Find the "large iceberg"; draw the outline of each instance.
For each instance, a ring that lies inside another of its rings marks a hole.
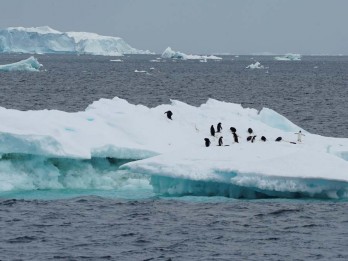
[[[177,101],[151,108],[141,105],[134,105],[117,97],[111,100],[103,98],[91,104],[85,111],[70,113],[54,110],[30,111],[22,111],[0,108],[0,155],[0,191],[17,189],[58,188],[66,187],[83,188],[90,186],[101,188],[113,188],[127,175],[143,175],[149,179],[154,191],[166,195],[200,195],[211,196],[218,195],[239,198],[286,197],[348,198],[348,139],[324,137],[301,130],[305,135],[302,142],[298,142],[296,134],[301,128],[273,110],[265,108],[259,111],[235,104],[209,99],[206,103],[196,107]],[[210,136],[210,125],[222,122],[223,130],[215,137]],[[246,141],[248,127],[253,128],[256,139],[254,143]],[[229,127],[236,127],[240,143],[234,143]],[[222,135],[226,146],[217,146],[217,138]],[[213,144],[209,147],[204,147],[204,138],[209,138]],[[170,109],[173,113],[172,120],[168,119],[164,113]],[[267,142],[259,141],[262,135],[266,136]],[[276,137],[282,137],[282,142],[275,142]],[[84,179],[78,179],[82,174]]]
[[[30,28],[16,27],[11,27],[4,29],[0,29],[0,53],[35,53],[39,54],[50,53],[67,53],[86,54],[110,56],[120,56],[124,54],[149,54],[150,52],[136,49],[127,44],[122,38],[109,36],[102,36],[94,33],[78,32],[61,32],[53,29],[47,26],[35,27]]]
[[[0,71],[7,71],[5,72],[14,71],[23,71],[38,72],[40,68],[42,66],[35,57],[32,56],[24,60],[22,60],[18,62],[12,63],[10,64],[0,65]]]
[[[212,55],[207,56],[205,55],[188,55],[181,52],[175,51],[173,50],[169,47],[168,46],[162,54],[162,58],[174,59],[189,60],[208,60],[206,59],[215,60],[223,60],[221,59],[223,58]]]
[[[285,56],[280,56],[274,57],[275,60],[282,61],[300,61],[301,59],[301,55],[299,54],[289,53],[287,54],[283,55]]]

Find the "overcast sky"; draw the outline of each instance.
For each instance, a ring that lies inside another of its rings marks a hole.
[[[348,0],[188,0],[75,0],[1,0],[0,17],[0,27],[19,26],[29,27],[47,25],[57,30],[64,31],[86,31],[101,34],[121,37],[132,46],[139,49],[148,49],[155,52],[160,53],[168,46],[180,51],[188,53],[217,53],[250,54],[267,52],[272,53],[281,53],[292,52],[304,54],[348,54]]]

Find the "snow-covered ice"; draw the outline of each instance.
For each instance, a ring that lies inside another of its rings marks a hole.
[[[212,55],[207,56],[205,55],[188,55],[181,52],[175,51],[173,50],[169,47],[168,46],[162,54],[162,58],[174,59],[189,60],[220,60],[223,58]]]
[[[296,134],[301,128],[273,110],[265,108],[259,111],[234,104],[210,99],[198,108],[173,99],[171,103],[151,108],[141,105],[134,105],[117,97],[111,100],[103,98],[91,104],[85,111],[70,113],[54,110],[30,111],[22,111],[0,108],[0,153],[5,159],[9,155],[29,155],[27,164],[35,170],[39,164],[46,166],[48,158],[67,160],[112,158],[125,161],[120,170],[126,173],[141,174],[150,177],[155,191],[171,195],[221,195],[233,197],[247,197],[252,198],[270,196],[295,197],[301,196],[327,198],[348,198],[348,139],[324,137],[301,130],[305,135],[302,143],[298,143]],[[15,189],[18,181],[14,181],[14,170],[24,176],[23,164],[15,164],[0,160],[0,189]],[[217,147],[217,138],[210,136],[209,127],[222,122],[224,143],[229,146]],[[257,140],[253,144],[246,141],[248,127],[253,128]],[[232,126],[236,128],[241,143],[234,143],[230,130]],[[167,119],[164,113],[170,109],[173,113],[173,120]],[[204,145],[204,138],[209,138],[213,144],[207,149]],[[259,141],[262,135],[266,136],[267,142]],[[279,136],[283,138],[282,142],[273,141]],[[58,163],[50,168],[55,169],[60,168]],[[43,171],[40,175],[51,173]],[[40,158],[33,161],[34,156]],[[21,157],[15,157],[20,162]]]
[[[53,29],[47,26],[41,27],[33,27],[29,28],[19,27],[11,27],[4,29],[0,29],[0,52],[11,53],[35,53],[39,54],[50,53],[67,53],[86,54],[110,56],[120,56],[124,54],[149,54],[150,52],[136,49],[127,44],[122,38],[109,36],[102,36],[94,33],[82,32],[61,32]]]
[[[288,53],[288,54],[283,55],[285,56],[280,56],[274,57],[275,60],[282,61],[300,61],[301,59],[301,55],[299,54]]]
[[[32,56],[24,60],[22,60],[18,62],[13,63],[4,65],[0,65],[0,71],[7,71],[5,72],[14,71],[23,71],[38,72],[43,65],[39,63],[37,59],[34,57]]]
[[[263,65],[262,66],[260,62],[256,62],[252,64],[251,64],[246,67],[246,69],[264,69],[265,67]]]

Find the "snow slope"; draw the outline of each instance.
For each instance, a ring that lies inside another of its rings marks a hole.
[[[110,56],[119,56],[125,54],[147,54],[151,52],[147,51],[144,51],[136,49],[127,44],[121,37],[102,36],[94,33],[78,32],[60,32],[47,26],[41,27],[33,27],[29,28],[17,27],[11,27],[4,29],[0,29],[0,52],[15,53],[35,53],[39,54],[50,53],[67,53],[86,54]]]
[[[295,132],[302,129],[271,109],[265,108],[259,111],[236,104],[222,102],[210,99],[198,108],[178,101],[152,108],[130,104],[125,100],[117,98],[111,100],[102,99],[93,103],[84,111],[73,113],[53,110],[33,111],[20,111],[0,108],[0,153],[3,157],[0,161],[0,190],[10,190],[24,187],[55,188],[61,186],[62,172],[72,174],[64,180],[64,186],[82,187],[87,181],[96,186],[107,186],[112,180],[111,175],[98,179],[92,170],[96,164],[103,174],[111,166],[109,162],[117,162],[117,171],[148,176],[155,191],[166,195],[219,195],[238,198],[283,197],[348,198],[348,139],[323,137],[303,131],[305,135],[303,143],[297,143]],[[222,122],[223,131],[215,138],[210,136],[209,127]],[[80,172],[85,174],[83,181],[76,182],[76,167],[87,162],[91,163]],[[247,130],[251,126],[257,138],[254,143],[246,142]],[[233,143],[230,126],[235,127],[241,143]],[[219,135],[223,135],[225,147],[216,146]],[[26,182],[29,174],[39,178],[40,182]],[[167,119],[164,112],[169,110],[173,111],[173,120]],[[206,149],[204,145],[204,138],[210,138],[212,145]],[[267,136],[267,142],[260,142],[261,135]],[[279,136],[283,137],[283,142],[273,141]],[[106,164],[102,159],[108,159]]]

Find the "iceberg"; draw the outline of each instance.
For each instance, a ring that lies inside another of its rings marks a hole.
[[[176,196],[189,195],[222,196],[237,198],[298,197],[348,199],[348,139],[325,137],[302,130],[305,135],[302,142],[298,142],[296,134],[301,128],[273,110],[264,107],[261,111],[211,99],[197,108],[173,99],[170,104],[165,104],[152,108],[141,105],[133,105],[122,99],[116,97],[112,99],[101,99],[92,103],[83,111],[72,113],[54,110],[22,111],[0,108],[0,156],[0,191],[24,189],[67,188],[91,188],[112,189],[120,185],[126,176],[137,183],[153,187],[154,191],[163,195]],[[215,137],[210,136],[210,125],[222,122],[223,131]],[[254,143],[246,141],[249,126],[253,128],[256,138]],[[236,127],[240,142],[235,144],[229,127]],[[170,109],[173,113],[172,120],[167,119],[164,113]],[[217,146],[219,135],[223,136],[225,146]],[[212,143],[210,147],[205,147],[203,138],[209,138]],[[267,137],[266,143],[260,140],[261,135]],[[275,142],[276,137],[282,137],[282,142]],[[137,179],[140,175],[145,179]]]
[[[191,60],[204,60],[206,61],[207,59],[214,60],[223,60],[221,59],[223,58],[212,55],[208,56],[202,55],[188,55],[181,52],[175,51],[173,50],[169,47],[167,47],[164,52],[163,52],[161,57],[163,58],[172,59]]]
[[[265,67],[263,65],[262,66],[260,62],[256,62],[253,64],[251,64],[246,67],[246,69],[264,69]]]
[[[31,57],[21,61],[9,64],[4,65],[0,65],[0,71],[7,71],[5,72],[14,71],[21,71],[38,72],[40,68],[42,66],[35,57],[31,56]]]
[[[301,55],[299,54],[288,53],[288,54],[283,55],[285,56],[280,56],[274,57],[275,60],[282,61],[300,61],[301,59]]]
[[[122,38],[109,36],[102,36],[94,33],[80,32],[61,32],[53,29],[47,26],[41,27],[33,27],[29,28],[19,27],[11,27],[4,29],[0,29],[0,53],[34,53],[38,54],[53,53],[62,53],[85,54],[109,56],[121,56],[124,54],[150,54],[150,52],[136,49],[127,44]]]

